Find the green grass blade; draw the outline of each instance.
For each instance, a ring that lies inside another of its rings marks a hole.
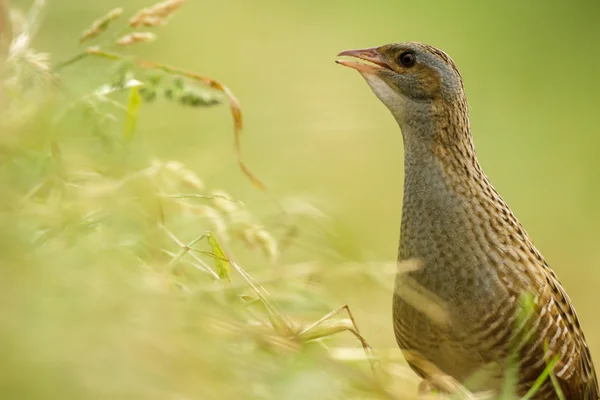
[[[138,86],[135,86],[131,88],[127,107],[127,111],[124,125],[123,134],[123,139],[125,143],[130,143],[133,138],[137,124],[140,106],[141,106],[141,101],[140,90]]]
[[[548,377],[551,376],[551,372],[554,367],[559,359],[559,355],[556,355],[547,365],[543,372],[539,375],[534,384],[526,394],[526,395],[521,398],[521,400],[528,400],[532,398],[537,392],[541,387]],[[560,398],[564,400],[564,397]]]
[[[225,279],[229,281],[231,280],[230,275],[230,266],[229,261],[225,255],[223,250],[215,236],[211,232],[207,236],[208,241],[214,255],[216,269],[220,279]]]

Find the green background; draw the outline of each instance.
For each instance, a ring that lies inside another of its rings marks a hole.
[[[356,72],[335,64],[336,54],[343,50],[403,41],[421,41],[443,49],[455,60],[464,78],[476,148],[483,168],[505,201],[509,204],[560,279],[574,303],[597,364],[600,360],[600,323],[597,292],[600,281],[600,171],[598,114],[600,110],[600,3],[596,1],[499,1],[344,1],[190,0],[159,33],[156,43],[136,45],[133,52],[140,56],[189,69],[224,82],[240,100],[244,117],[243,148],[246,162],[269,187],[266,195],[252,187],[239,170],[232,149],[232,122],[227,108],[188,110],[163,101],[142,106],[135,144],[140,151],[161,159],[179,159],[196,172],[211,186],[220,187],[258,212],[266,213],[289,195],[309,198],[334,221],[332,245],[336,245],[346,261],[371,262],[393,262],[396,256],[402,200],[403,156],[401,133],[387,109],[379,102]],[[391,323],[391,284],[386,287],[342,274],[338,266],[336,274],[323,281],[330,307],[349,303],[367,340],[376,348],[395,347]],[[128,16],[148,1],[54,1],[50,3],[34,47],[52,53],[54,60],[66,59],[78,51],[78,37],[91,21],[115,6],[124,7]],[[299,232],[312,246],[295,248],[283,261],[317,260],[325,265],[340,263],[313,249],[325,244],[310,240],[311,232]],[[240,254],[241,263],[257,263],[252,254]],[[377,268],[377,264],[363,264],[363,268]],[[354,344],[351,337],[340,341]]]

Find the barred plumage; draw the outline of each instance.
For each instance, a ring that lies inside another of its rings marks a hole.
[[[519,342],[517,391],[522,395],[527,392],[552,358],[559,355],[553,373],[567,399],[598,400],[600,396],[595,371],[582,329],[570,300],[560,283],[515,216],[486,177],[476,157],[469,122],[468,109],[461,76],[451,58],[440,50],[420,43],[402,43],[339,53],[372,62],[376,65],[344,61],[338,62],[358,70],[379,98],[387,105],[402,129],[405,155],[405,177],[399,260],[418,259],[422,264],[421,268],[398,276],[393,305],[394,330],[400,347],[433,363],[438,369],[477,390],[500,390],[508,367],[508,356]],[[407,284],[407,279],[435,296],[448,313],[444,322],[433,321],[421,307],[415,308],[403,293],[414,288]],[[517,315],[523,293],[532,294],[534,306],[528,323],[517,327]],[[547,379],[534,399],[556,399],[557,395],[551,381]],[[486,378],[472,383],[468,380],[481,369],[487,372]],[[426,378],[427,372],[413,365],[414,369]]]

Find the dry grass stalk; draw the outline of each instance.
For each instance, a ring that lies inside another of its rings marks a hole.
[[[240,140],[243,124],[240,104],[229,88],[218,81],[206,76],[200,75],[194,72],[175,67],[169,65],[142,59],[135,59],[135,64],[144,69],[154,69],[163,71],[169,74],[181,76],[203,84],[216,90],[221,92],[226,96],[234,122],[234,144],[239,166],[255,187],[261,190],[265,191],[266,187],[262,181],[246,166],[242,159],[242,153]],[[97,47],[91,47],[86,50],[84,55],[88,55],[101,57],[112,60],[121,60],[122,56],[118,53],[106,52]],[[79,54],[78,56],[61,64],[59,69],[83,57]]]
[[[412,351],[404,350],[403,353],[405,357],[406,361],[416,366],[423,371],[429,378],[421,382],[419,386],[419,393],[424,397],[435,391],[439,391],[443,398],[456,398],[464,400],[482,400],[494,398],[494,392],[485,392],[473,393],[468,390],[461,384],[452,377],[439,370],[435,365],[423,357],[417,351]],[[434,398],[440,398],[439,394]]]
[[[410,259],[397,264],[398,275],[402,277],[398,282],[395,289],[396,294],[409,304],[426,315],[437,325],[441,327],[447,326],[449,320],[447,306],[441,299],[418,283],[411,277],[405,274],[408,272],[417,270],[423,266],[421,260],[415,259]]]
[[[107,13],[106,15],[98,19],[93,22],[91,27],[85,31],[83,33],[80,38],[80,42],[82,42],[96,37],[106,30],[110,25],[110,24],[121,16],[123,12],[123,8],[115,8]]]
[[[172,14],[184,4],[188,0],[167,0],[156,4],[151,7],[142,9],[132,17],[129,20],[129,25],[134,28],[141,27],[151,27],[164,25]]]

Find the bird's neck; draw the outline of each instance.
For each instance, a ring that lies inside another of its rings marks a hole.
[[[466,181],[471,178],[477,178],[481,169],[475,153],[466,104],[459,104],[454,107],[446,107],[434,103],[423,108],[409,118],[397,119],[402,130],[405,158],[405,176],[426,174],[441,179],[460,179]],[[449,178],[448,174],[454,175]]]
[[[485,285],[466,285],[463,278],[476,270],[480,281],[492,285],[497,284],[496,268],[493,259],[501,256],[496,249],[505,249],[508,243],[521,243],[523,247],[531,241],[514,215],[495,190],[484,173],[476,157],[466,111],[462,110],[433,113],[427,118],[416,118],[409,124],[401,123],[405,149],[405,173],[404,194],[399,252],[399,260],[418,259],[423,267],[410,273],[416,282],[442,299],[462,301],[472,310],[473,303],[480,299],[489,288]],[[459,300],[455,292],[459,286],[462,292]],[[397,283],[403,279],[399,273]],[[486,265],[491,268],[481,268]]]
[[[404,200],[401,233],[400,258],[421,257],[441,242],[451,245],[453,241],[470,236],[468,222],[471,207],[469,195],[474,190],[479,190],[480,182],[487,182],[475,155],[466,107],[451,109],[432,107],[408,120],[400,121],[404,141],[405,167]]]

